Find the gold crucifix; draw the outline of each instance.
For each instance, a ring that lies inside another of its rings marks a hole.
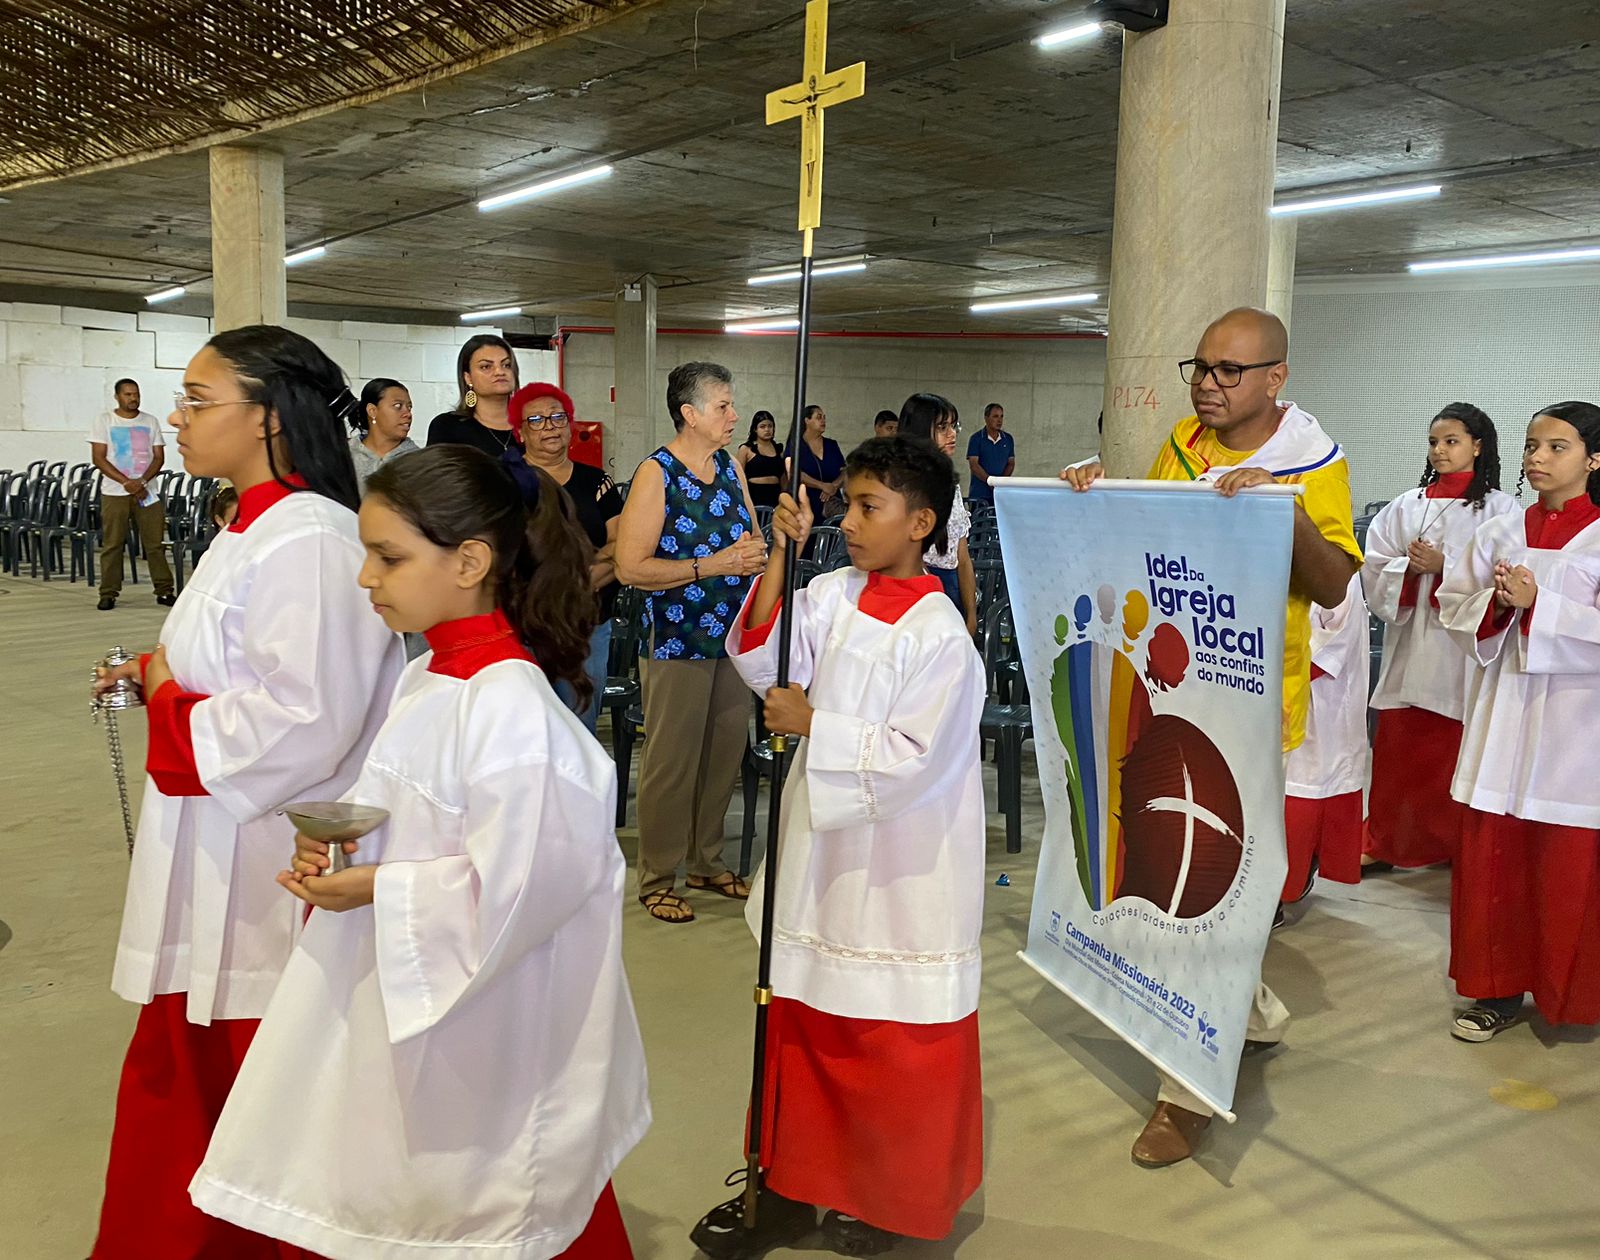
[[[859,62],[838,71],[826,71],[826,53],[828,0],[807,0],[806,13],[804,76],[801,82],[769,93],[766,99],[766,124],[770,125],[796,117],[801,118],[802,135],[798,227],[804,234],[804,257],[811,258],[813,230],[821,224],[824,109],[865,95],[865,62]]]

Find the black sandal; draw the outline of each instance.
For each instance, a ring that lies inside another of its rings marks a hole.
[[[705,877],[689,876],[686,880],[687,887],[692,890],[713,892],[722,897],[746,901],[751,893],[749,887],[741,877],[731,871],[726,871],[715,877]]]
[[[640,903],[651,917],[659,921],[670,924],[682,924],[694,922],[695,916],[689,903],[670,889],[653,891],[639,898]],[[687,911],[682,917],[670,917],[662,911]]]
[[[834,1210],[829,1209],[823,1217],[821,1228],[826,1245],[837,1254],[852,1257],[867,1257],[879,1255],[893,1250],[900,1236]]]
[[[715,1207],[700,1220],[691,1232],[690,1239],[704,1254],[715,1260],[753,1260],[774,1248],[794,1245],[817,1230],[816,1209],[810,1205],[784,1197],[762,1184],[758,1191],[756,1226],[747,1230],[744,1224],[744,1194],[740,1195]],[[738,1169],[724,1180],[727,1186],[743,1185],[747,1178],[747,1169]]]

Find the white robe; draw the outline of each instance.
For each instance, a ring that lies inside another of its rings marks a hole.
[[[1463,740],[1451,796],[1481,811],[1531,821],[1600,829],[1600,783],[1591,738],[1600,697],[1600,522],[1589,525],[1560,551],[1528,547],[1523,514],[1499,516],[1481,525],[1458,563],[1449,568],[1439,592],[1442,623],[1481,666],[1470,680]],[[1494,599],[1493,570],[1498,559],[1530,568],[1539,586],[1527,636],[1519,632],[1527,613],[1517,609],[1504,629],[1480,641],[1476,633]]]
[[[1370,703],[1373,709],[1421,708],[1458,721],[1462,719],[1473,661],[1449,636],[1429,598],[1467,548],[1476,529],[1486,521],[1523,511],[1512,495],[1491,490],[1481,511],[1458,499],[1429,499],[1418,489],[1392,500],[1374,518],[1367,534],[1362,577],[1371,612],[1386,623],[1380,677]],[[1414,607],[1401,607],[1400,600],[1409,568],[1408,545],[1421,538],[1445,554],[1446,575],[1420,574]]]
[[[274,811],[297,800],[336,798],[354,782],[404,663],[399,641],[373,612],[356,579],[364,557],[354,513],[317,494],[300,491],[275,503],[241,532],[220,532],[183,589],[161,632],[169,665],[180,688],[210,697],[193,708],[190,728],[199,778],[210,796],[168,797],[146,779],[112,985],[117,995],[142,1005],[158,994],[187,992],[187,1019],[203,1026],[214,1020],[261,1017],[300,931],[300,917],[274,880],[292,846],[293,827]]]
[[[985,877],[986,819],[980,766],[979,728],[986,689],[982,665],[957,609],[942,592],[925,595],[893,625],[877,620],[855,607],[867,577],[852,567],[820,576],[797,594],[790,680],[807,688],[816,715],[785,784],[772,974],[774,992],[836,1016],[925,1024],[960,1021],[977,1009],[981,968],[980,938]],[[775,684],[777,629],[762,647],[743,652],[743,609],[727,642],[738,672],[759,695]],[[746,917],[759,935],[765,862],[754,879]]]
[[[1364,789],[1369,761],[1366,719],[1369,672],[1368,617],[1360,577],[1353,576],[1344,601],[1334,610],[1311,606],[1311,663],[1325,673],[1312,679],[1305,740],[1286,759],[1286,795],[1309,799],[1325,799]]]
[[[348,799],[383,806],[392,815],[353,859],[379,862],[374,904],[342,913],[314,911],[236,1081],[190,1194],[201,1210],[332,1259],[540,1260],[560,1254],[582,1232],[610,1176],[650,1123],[643,1050],[621,958],[621,912],[625,867],[613,833],[615,770],[608,756],[557,698],[539,668],[525,661],[498,661],[464,680],[426,672],[427,655],[408,666],[389,716]]]

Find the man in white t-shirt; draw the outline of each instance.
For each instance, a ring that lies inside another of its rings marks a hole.
[[[131,521],[136,523],[159,605],[169,606],[176,602],[173,576],[164,551],[164,509],[151,484],[164,462],[164,441],[157,417],[140,410],[140,388],[132,379],[122,379],[115,386],[116,407],[96,417],[90,435],[92,462],[102,475],[101,509],[103,540],[98,610],[113,610],[123,583],[123,554]]]

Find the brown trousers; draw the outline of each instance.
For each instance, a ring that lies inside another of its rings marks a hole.
[[[175,587],[173,575],[164,551],[164,506],[159,499],[147,507],[139,507],[132,495],[101,495],[101,512],[103,544],[100,554],[100,595],[113,598],[120,594],[123,583],[123,558],[131,519],[136,524],[156,596],[173,594]]]
[[[723,856],[725,841],[724,822],[746,745],[752,694],[728,658],[713,660],[645,660],[642,681],[646,738],[642,754],[637,794],[639,825],[638,893],[641,897],[655,889],[672,889],[678,864],[684,862],[689,876],[712,878],[728,869]]]

